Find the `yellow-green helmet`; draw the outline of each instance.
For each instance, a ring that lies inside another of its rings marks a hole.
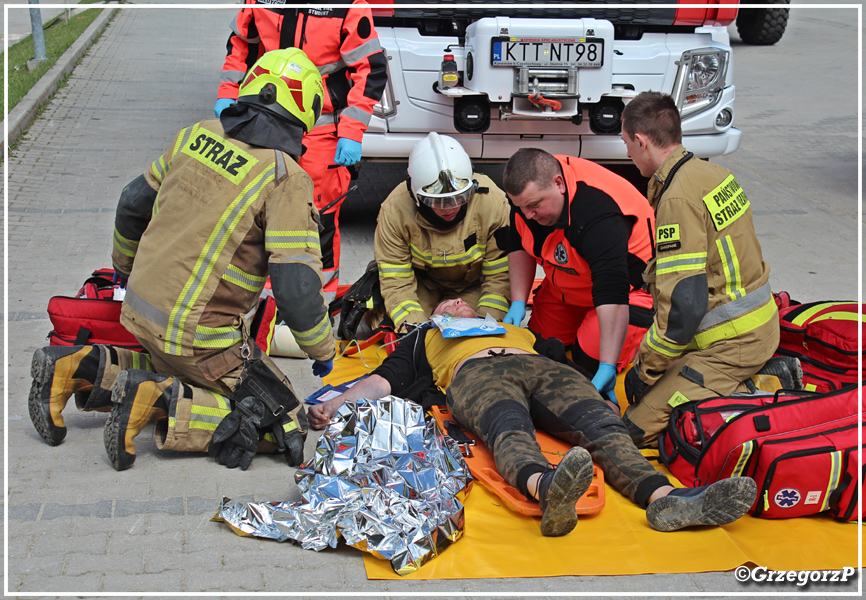
[[[295,48],[286,48],[265,53],[253,66],[247,74],[239,89],[238,101],[259,106],[303,127],[307,133],[312,129],[321,113],[324,101],[324,89],[321,76],[317,68],[302,50]]]

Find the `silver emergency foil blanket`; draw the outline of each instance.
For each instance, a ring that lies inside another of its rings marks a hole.
[[[415,571],[461,537],[464,529],[464,511],[462,502],[471,485],[471,475],[456,443],[449,437],[443,437],[433,421],[425,423],[422,407],[409,400],[389,396],[376,401],[363,400],[342,405],[318,441],[314,456],[298,468],[295,479],[304,500],[300,502],[237,502],[224,498],[215,520],[226,522],[238,534],[300,543],[303,548],[318,551],[328,547],[335,548],[340,535],[350,545],[389,561],[396,574],[406,575]]]

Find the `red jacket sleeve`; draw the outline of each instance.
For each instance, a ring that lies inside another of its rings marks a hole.
[[[246,7],[239,11],[231,25],[232,32],[227,40],[227,55],[221,71],[218,92],[218,98],[224,98],[237,99],[239,86],[245,74],[259,57],[261,42],[256,24],[255,15],[257,11]],[[255,0],[246,0],[246,5],[255,5]]]
[[[347,98],[347,107],[342,111],[338,125],[338,136],[351,139],[360,142],[372,116],[374,107],[382,97],[387,79],[387,66],[386,59],[373,24],[372,11],[364,0],[355,0],[354,5],[363,5],[363,8],[354,7],[348,11],[342,27],[340,53],[343,61],[348,68],[348,76],[352,83]]]

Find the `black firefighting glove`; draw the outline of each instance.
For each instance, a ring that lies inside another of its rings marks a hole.
[[[279,420],[273,422],[270,427],[270,432],[277,447],[278,452],[284,453],[288,466],[297,467],[304,461],[304,444],[308,427],[304,406],[300,404],[293,409],[283,414]],[[264,438],[270,440],[270,436],[266,434]]]
[[[626,396],[629,405],[632,405],[640,401],[641,398],[649,385],[643,382],[639,377],[636,369],[633,366],[627,373],[625,377],[624,384]]]
[[[237,402],[234,410],[229,413],[219,424],[214,432],[209,448],[209,454],[217,459],[218,463],[230,468],[235,468],[239,466],[245,471],[250,465],[257,451],[259,439],[259,426],[265,417],[265,405],[254,397],[246,397]]]
[[[261,360],[252,360],[247,362],[235,388],[229,398],[237,404],[242,399],[252,398],[258,405],[254,412],[258,418],[253,422],[260,437],[275,444],[280,452],[285,452],[287,463],[291,466],[299,466],[303,461],[303,447],[308,425],[303,406],[294,394],[284,374],[275,372]]]

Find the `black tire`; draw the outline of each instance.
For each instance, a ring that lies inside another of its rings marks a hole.
[[[740,9],[736,21],[737,31],[742,41],[747,44],[756,45],[772,45],[778,42],[782,37],[786,28],[789,12],[789,8],[762,8],[760,9]],[[763,0],[767,4],[790,4],[790,0]]]

